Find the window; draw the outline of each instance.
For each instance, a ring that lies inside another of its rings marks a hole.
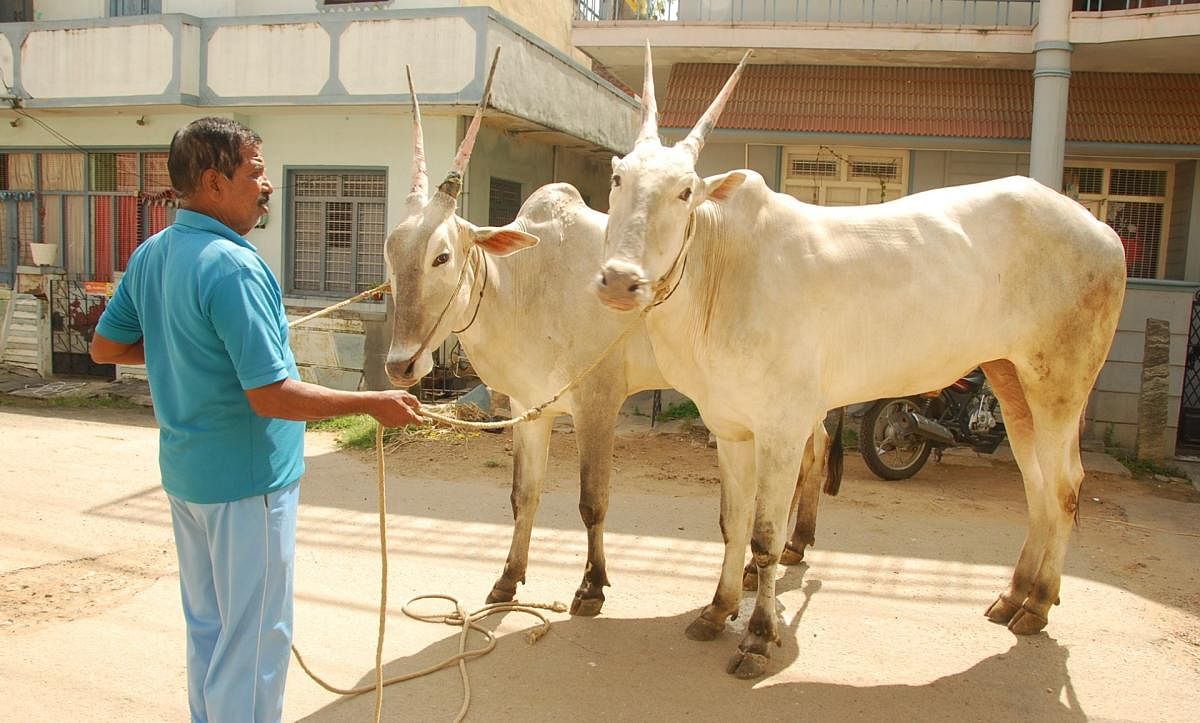
[[[114,17],[131,16],[162,13],[162,0],[110,0],[110,16]]]
[[[1166,224],[1169,202],[1167,194],[1171,185],[1172,167],[1168,165],[1140,164],[1123,164],[1119,166],[1068,161],[1064,170],[1063,192],[1078,201],[1115,230],[1125,246],[1127,273],[1130,278],[1159,278],[1165,260]]]
[[[843,206],[872,204],[894,199],[907,194],[906,167],[907,153],[900,150],[817,146],[813,147],[792,147],[786,149],[786,173],[783,183],[784,191],[808,203],[826,206]]]
[[[502,226],[512,222],[516,217],[519,211],[521,203],[521,183],[494,177],[489,179],[489,226]]]
[[[349,171],[289,170],[287,187],[291,189],[288,276],[288,292],[312,295],[347,296],[376,287],[385,280],[383,250],[386,233],[386,176],[384,171]]]
[[[18,264],[33,265],[30,242],[56,244],[60,249],[59,264],[72,279],[111,281],[114,272],[124,271],[130,255],[143,239],[170,225],[173,200],[166,169],[166,152],[58,152],[0,154],[0,187],[0,230],[17,239]]]

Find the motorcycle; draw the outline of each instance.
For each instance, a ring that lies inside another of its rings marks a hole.
[[[977,368],[941,391],[899,398],[881,399],[871,403],[862,415],[859,447],[862,458],[872,472],[884,480],[902,480],[912,477],[925,465],[932,452],[940,462],[944,448],[963,446],[985,454],[993,452],[1006,437],[999,403],[981,369]]]

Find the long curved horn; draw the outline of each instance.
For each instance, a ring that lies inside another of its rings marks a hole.
[[[406,71],[410,92],[413,122],[413,153],[410,195],[419,195],[421,201],[425,202],[428,197],[428,175],[423,145],[423,135],[419,104],[412,78],[410,67],[406,64]]]
[[[753,51],[748,50],[717,96],[693,129],[685,139],[678,144],[689,150],[694,159],[698,158],[700,152],[705,142],[705,138],[715,125],[721,114],[726,103],[731,96],[734,88],[741,76],[745,66]]]
[[[463,175],[468,163],[476,138],[480,126],[483,113],[489,101],[492,84],[501,47],[497,47],[494,54],[482,97],[458,150],[451,169],[448,173],[446,178],[439,186],[439,192],[444,193],[452,198],[457,199],[461,189]]]
[[[658,142],[657,108],[654,87],[650,43],[646,40],[645,63],[642,102],[642,127],[635,145],[647,141]]]

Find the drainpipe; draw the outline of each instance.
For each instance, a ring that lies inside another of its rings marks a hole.
[[[1034,30],[1035,68],[1033,72],[1034,90],[1030,153],[1030,176],[1053,189],[1061,191],[1065,149],[1065,139],[1070,70],[1071,46],[1069,42],[1069,31],[1071,0],[1041,0],[1038,24]]]

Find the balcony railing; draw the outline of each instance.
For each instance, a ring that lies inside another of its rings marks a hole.
[[[1188,4],[1200,4],[1200,0],[1073,0],[1073,10],[1083,12],[1104,12],[1158,8]]]
[[[1023,26],[1036,25],[1039,0],[576,0],[575,20],[586,22],[613,21],[714,22],[760,24],[824,22],[839,23]],[[1079,12],[1110,12],[1200,4],[1200,0],[1072,0],[1072,10]]]
[[[925,25],[1019,26],[1029,27],[1037,23],[1039,0],[576,0],[575,20],[585,22],[618,21],[645,21],[766,24],[805,23],[846,23],[880,25],[898,24]],[[1075,0],[1075,4],[1086,3],[1165,3],[1169,0]]]

